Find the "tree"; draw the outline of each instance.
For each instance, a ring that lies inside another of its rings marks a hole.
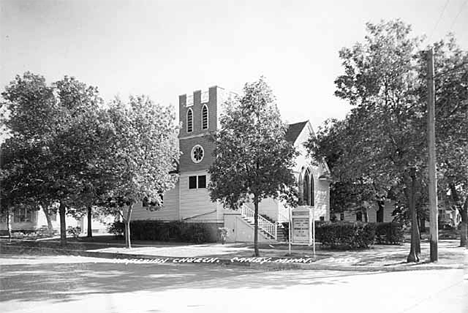
[[[446,39],[436,42],[434,46],[435,62],[436,116],[436,135],[438,170],[440,175],[439,184],[440,196],[460,213],[462,220],[461,224],[460,241],[460,246],[468,246],[467,238],[468,226],[468,112],[468,52],[463,50],[458,46],[454,37],[450,34]]]
[[[421,96],[418,89],[422,82],[418,75],[418,52],[421,39],[410,36],[411,27],[398,20],[376,24],[367,23],[367,35],[364,42],[355,44],[352,48],[345,48],[340,51],[345,73],[337,78],[335,82],[337,89],[335,95],[346,100],[354,107],[338,130],[342,140],[339,158],[335,163],[334,170],[351,182],[363,181],[377,187],[378,190],[388,192],[392,189],[402,192],[405,196],[411,219],[411,246],[407,262],[419,262],[419,234],[416,207],[420,199],[425,167],[425,146],[426,142],[425,131],[425,102],[421,102]]]
[[[6,102],[2,103],[2,108],[7,114],[3,116],[2,121],[10,136],[2,144],[2,161],[1,165],[2,175],[2,201],[2,206],[6,206],[9,215],[12,208],[32,202],[41,203],[47,196],[42,194],[41,186],[44,181],[40,175],[41,169],[50,161],[43,157],[46,144],[51,141],[54,124],[54,120],[57,116],[57,108],[52,88],[46,84],[44,77],[27,72],[22,77],[18,77],[6,87],[2,95]]]
[[[159,208],[162,204],[161,194],[174,187],[177,177],[170,173],[174,168],[179,156],[177,141],[178,127],[175,123],[175,115],[172,109],[154,104],[149,98],[143,97],[130,97],[128,105],[117,99],[111,104],[108,112],[110,121],[113,126],[113,134],[110,138],[111,146],[109,163],[113,179],[116,183],[108,193],[109,200],[107,207],[121,215],[125,224],[125,239],[127,248],[131,248],[130,233],[130,227],[131,215],[135,204],[145,202],[154,204],[146,207],[151,210]]]
[[[16,176],[15,188],[20,188],[23,200],[35,201],[35,207],[39,205],[49,208],[55,203],[59,203],[61,245],[66,244],[66,231],[65,218],[66,208],[74,205],[83,192],[87,175],[92,171],[96,152],[104,142],[95,141],[92,132],[95,128],[89,124],[102,101],[99,97],[97,89],[93,87],[89,87],[73,78],[66,77],[50,86],[46,84],[44,77],[27,72],[22,77],[17,76],[15,80],[8,85],[2,95],[6,101],[6,105],[9,115],[4,121],[12,136],[5,142],[13,148],[12,153],[15,157],[4,163],[5,169],[20,168],[21,174]]]
[[[225,112],[220,119],[221,129],[214,135],[216,147],[214,153],[217,157],[209,169],[211,180],[209,187],[211,201],[219,201],[226,207],[236,209],[245,202],[253,201],[254,207],[254,246],[255,256],[259,256],[258,243],[258,223],[259,203],[264,199],[270,197],[277,198],[287,194],[289,189],[293,189],[295,180],[292,171],[296,152],[292,144],[285,140],[286,125],[282,122],[271,90],[262,77],[259,81],[244,85],[244,95],[237,101],[226,103]]]
[[[348,101],[354,106],[345,120],[330,126],[321,135],[313,147],[312,142],[309,146],[313,153],[325,154],[328,142],[337,142],[328,134],[339,133],[339,154],[330,154],[331,158],[336,158],[334,172],[352,182],[364,179],[392,194],[395,199],[405,198],[410,215],[412,228],[411,246],[407,261],[412,262],[419,261],[420,250],[417,212],[423,213],[427,202],[427,171],[426,107],[427,97],[426,68],[427,60],[424,52],[418,48],[422,39],[410,36],[411,27],[397,20],[378,24],[367,24],[368,33],[364,43],[358,43],[351,49],[344,49],[339,52],[346,72],[335,80],[337,86],[336,95]],[[450,189],[450,181],[459,191],[466,190],[463,179],[466,167],[464,155],[467,140],[466,121],[466,82],[461,79],[466,72],[466,53],[457,48],[453,38],[446,42],[442,41],[436,45],[436,67],[437,105],[436,116],[438,160],[446,191]],[[442,71],[449,71],[451,75],[443,76]],[[461,66],[465,71],[459,71]]]
[[[2,143],[2,152],[0,155],[0,200],[1,198],[0,207],[0,214],[5,217],[9,240],[12,236],[12,228],[11,221],[12,209],[20,203],[23,195],[20,191],[21,187],[21,176],[22,172],[21,167],[13,162],[15,158],[15,147],[12,147],[12,142],[8,140]]]
[[[80,122],[75,125],[74,129],[74,134],[79,134],[73,140],[77,145],[81,147],[81,159],[86,161],[85,170],[79,171],[80,187],[79,192],[69,200],[73,206],[74,210],[70,212],[76,218],[82,218],[86,213],[87,217],[87,236],[92,238],[92,219],[102,215],[98,206],[107,196],[110,191],[116,186],[118,177],[114,177],[113,164],[113,160],[110,156],[112,153],[112,141],[114,128],[110,120],[109,114],[106,109],[100,108],[99,109],[86,111]]]
[[[352,133],[349,128],[346,120],[342,121],[334,119],[328,119],[324,125],[319,127],[316,136],[310,138],[306,144],[307,149],[314,159],[320,159],[324,158],[334,176],[334,180],[330,187],[330,210],[332,214],[341,213],[348,211],[363,212],[367,221],[367,206],[371,203],[377,203],[380,209],[383,205],[383,201],[387,198],[388,190],[381,188],[364,177],[356,177],[354,172],[345,170],[346,168],[340,158],[345,154],[347,150],[356,148],[352,144],[355,139],[351,136],[359,135],[359,133]],[[348,175],[353,172],[352,176]]]

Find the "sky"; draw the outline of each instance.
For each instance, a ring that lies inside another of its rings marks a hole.
[[[283,119],[288,123],[310,120],[315,129],[329,118],[343,118],[350,108],[346,102],[334,96],[334,80],[344,72],[337,52],[342,48],[364,40],[366,23],[399,18],[412,26],[414,36],[427,35],[426,43],[437,41],[452,31],[463,49],[468,50],[468,0],[344,0],[340,1],[284,0],[195,0],[132,0],[0,0],[0,87],[1,91],[16,76],[28,71],[45,76],[50,84],[66,75],[75,77],[86,84],[98,87],[106,103],[118,95],[124,99],[131,95],[147,95],[157,103],[178,107],[178,96],[217,85],[240,94],[245,83],[256,81],[263,75],[273,90]]]

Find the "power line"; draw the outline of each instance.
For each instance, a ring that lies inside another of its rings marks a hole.
[[[440,15],[438,20],[437,21],[432,31],[431,32],[429,37],[428,40],[430,43],[430,40],[432,37],[442,18],[443,15],[450,0],[447,0],[445,3],[445,4]]]
[[[468,0],[464,0],[466,1],[461,5],[457,15],[456,16],[449,29],[450,30],[452,30],[452,28],[460,15],[463,10],[464,7],[468,1]]]

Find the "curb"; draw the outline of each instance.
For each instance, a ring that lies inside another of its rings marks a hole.
[[[455,264],[451,265],[422,263],[408,264],[404,264],[397,266],[364,266],[342,265],[316,264],[308,259],[302,259],[313,263],[294,263],[293,259],[283,258],[269,258],[265,257],[249,258],[220,258],[215,256],[203,257],[173,257],[107,252],[87,251],[79,250],[42,247],[20,246],[22,245],[8,246],[2,245],[2,250],[19,250],[27,248],[33,251],[39,251],[43,252],[48,250],[65,255],[111,259],[146,262],[158,265],[174,265],[195,264],[203,266],[209,265],[220,266],[242,266],[256,269],[281,270],[295,270],[293,269],[312,270],[347,271],[352,272],[395,272],[406,271],[431,270],[464,269],[463,264]]]

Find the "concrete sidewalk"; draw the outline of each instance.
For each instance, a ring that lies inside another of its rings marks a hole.
[[[185,244],[151,243],[141,242],[134,244],[132,249],[126,249],[120,244],[113,244],[103,248],[103,243],[82,242],[80,249],[80,242],[71,243],[66,249],[55,247],[42,247],[38,249],[45,252],[50,249],[60,253],[106,258],[112,258],[155,263],[159,264],[168,263],[189,263],[258,266],[269,267],[275,269],[287,269],[294,268],[330,270],[363,271],[393,271],[462,268],[468,263],[468,250],[459,246],[459,240],[440,240],[439,245],[439,260],[435,262],[429,262],[429,242],[421,242],[421,258],[419,263],[406,263],[406,258],[409,251],[409,243],[398,246],[392,245],[375,245],[371,249],[346,251],[341,250],[317,249],[314,257],[311,246],[293,246],[291,255],[289,253],[287,244],[261,245],[260,253],[261,257],[253,257],[253,249],[251,244],[236,243],[226,244],[205,244],[197,245]],[[18,243],[7,244],[3,240],[2,245],[3,252],[21,249]],[[34,249],[34,245],[30,245],[29,249]],[[86,248],[81,247],[86,243]],[[97,247],[90,248],[93,244]]]
[[[429,262],[429,243],[421,242],[421,258],[419,263],[405,263],[409,250],[409,243],[400,246],[388,245],[376,245],[369,250],[346,251],[338,250],[316,249],[315,258],[311,247],[303,246],[293,246],[291,256],[286,245],[270,245],[266,248],[260,249],[261,257],[253,258],[253,250],[250,245],[242,244],[216,244],[164,246],[137,246],[131,249],[120,247],[113,247],[89,251],[96,255],[110,254],[121,258],[154,259],[167,259],[166,262],[189,263],[203,262],[214,258],[223,264],[270,265],[291,268],[367,271],[390,271],[455,268],[463,268],[468,262],[468,250],[459,246],[459,240],[445,240],[439,242],[439,262]]]

